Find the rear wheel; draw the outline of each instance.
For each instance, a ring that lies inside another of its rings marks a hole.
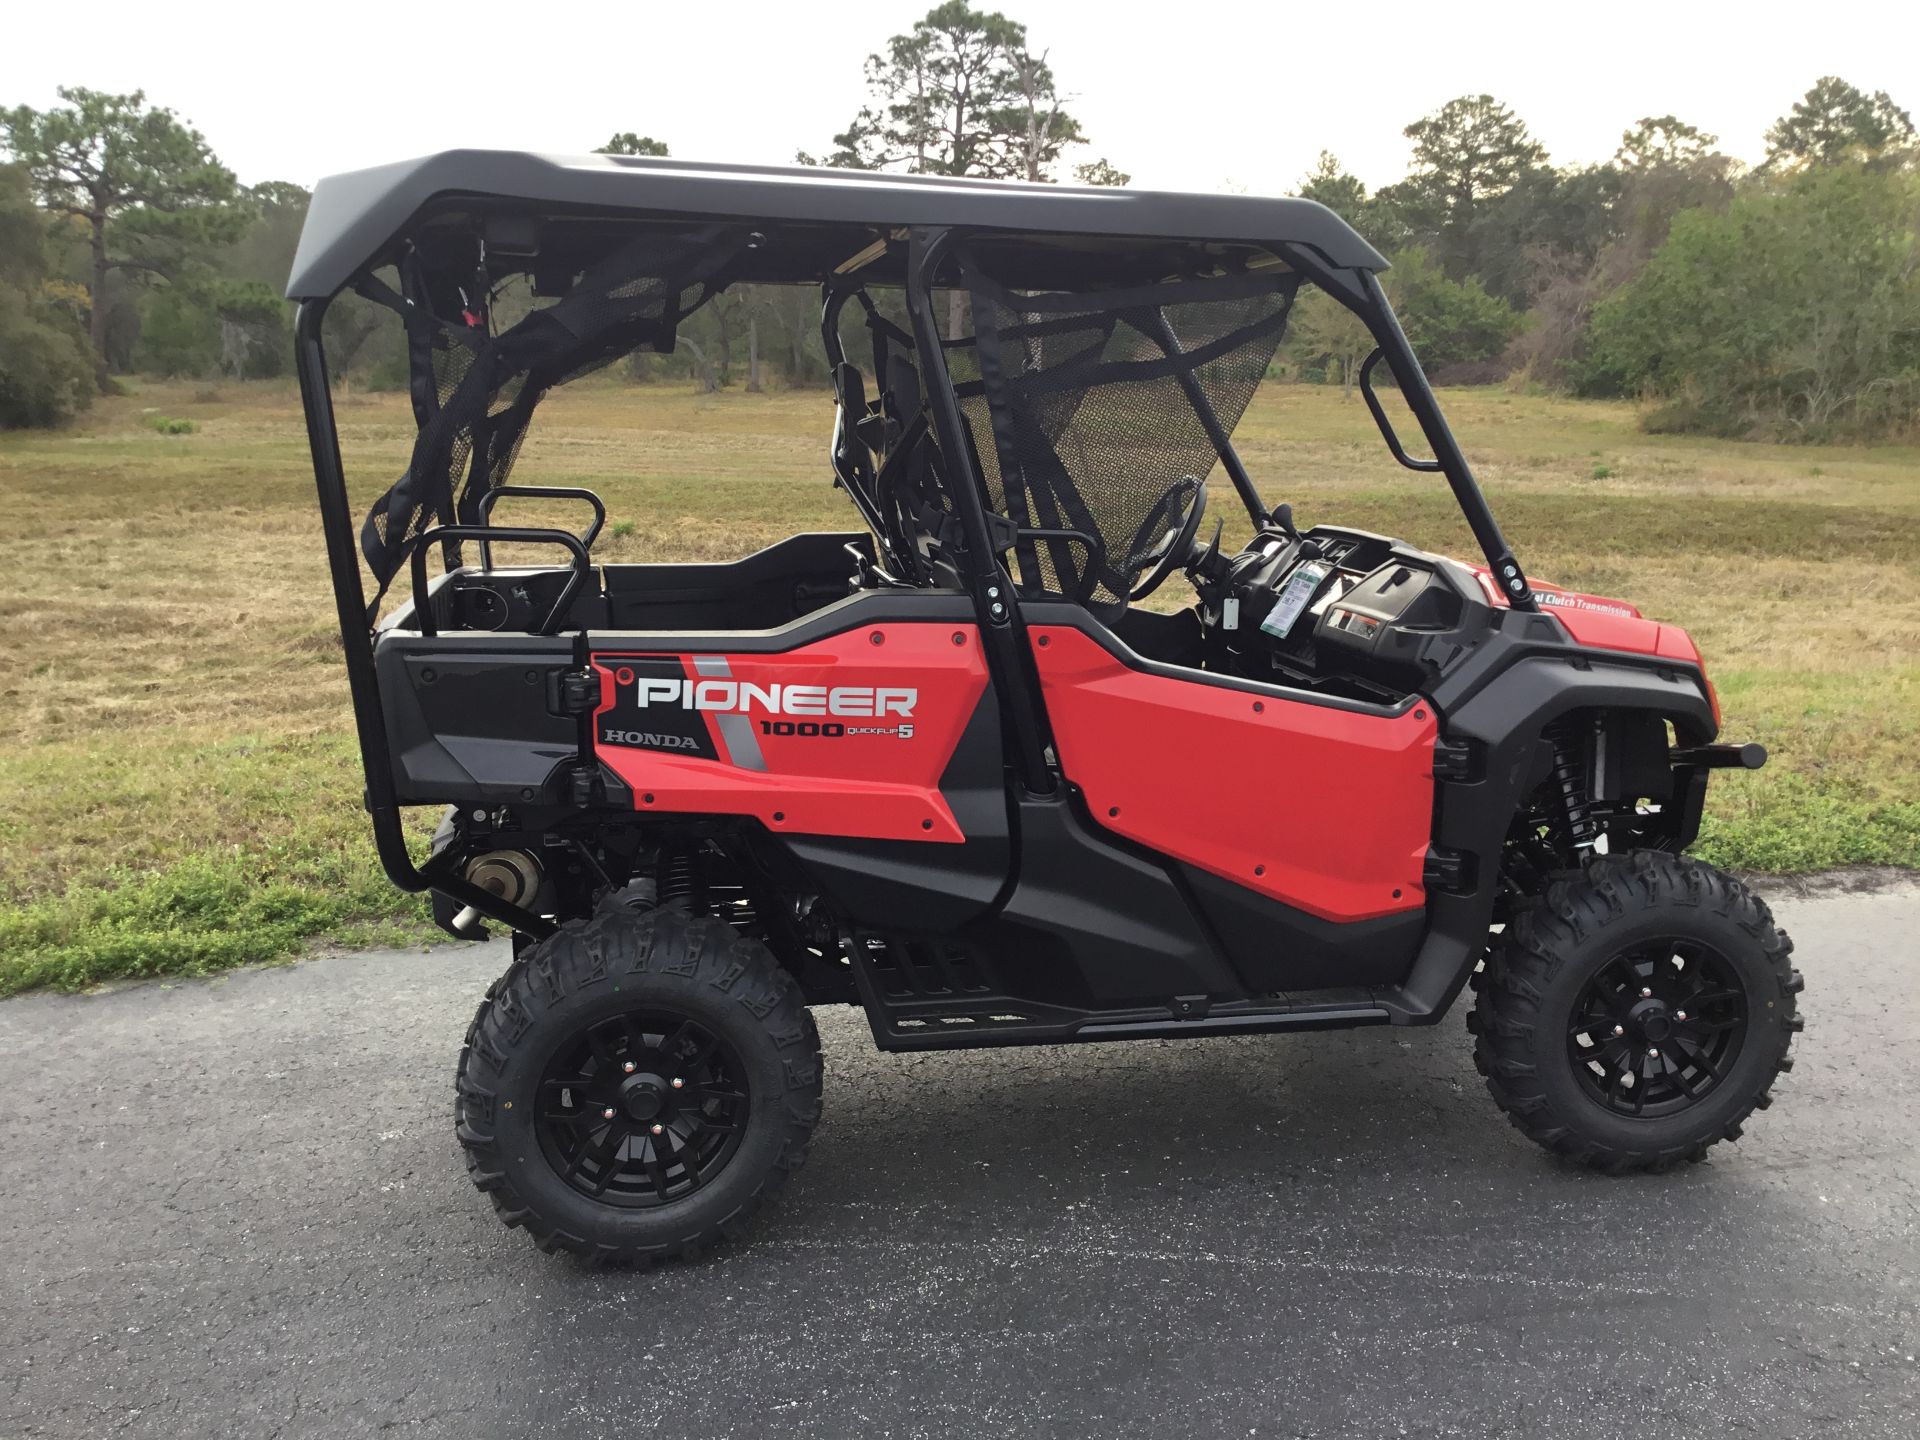
[[[572,924],[524,953],[487,994],[460,1056],[456,1123],[471,1177],[508,1225],[524,1227],[543,1249],[569,1251],[590,1260],[632,1262],[687,1255],[740,1232],[754,1211],[801,1162],[819,1112],[820,1062],[817,1032],[796,985],[766,947],[717,920],[613,905],[589,922]]]
[[[1716,1141],[1738,1138],[1749,1114],[1771,1104],[1770,1086],[1791,1064],[1788,1048],[1803,1024],[1796,1011],[1802,980],[1789,964],[1792,943],[1774,924],[1767,906],[1738,881],[1699,861],[1661,851],[1591,859],[1575,876],[1556,880],[1508,926],[1489,958],[1468,1025],[1475,1035],[1475,1059],[1496,1101],[1522,1132],[1551,1151],[1608,1171],[1651,1170],[1702,1157]]]

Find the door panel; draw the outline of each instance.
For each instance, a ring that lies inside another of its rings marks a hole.
[[[1356,921],[1417,910],[1425,903],[1421,875],[1433,816],[1432,748],[1437,730],[1430,706],[1417,703],[1398,714],[1363,712],[1292,699],[1279,689],[1247,690],[1136,669],[1079,629],[1039,625],[1028,629],[1062,771],[1081,790],[1094,821],[1112,832],[1325,920]]]
[[[985,660],[972,624],[888,622],[862,625],[779,652],[666,653],[645,650],[624,636],[618,648],[592,648],[591,661],[601,683],[593,730],[596,755],[629,786],[643,812],[753,815],[775,832],[961,845],[968,838],[942,790],[942,778],[989,684]]]

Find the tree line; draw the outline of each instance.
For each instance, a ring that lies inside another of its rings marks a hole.
[[[1339,212],[1394,263],[1384,282],[1424,363],[1442,384],[1512,380],[1580,394],[1647,398],[1649,425],[1730,435],[1869,436],[1909,428],[1920,414],[1920,150],[1911,116],[1890,98],[1823,77],[1768,130],[1764,163],[1748,169],[1719,150],[1717,139],[1671,114],[1637,120],[1604,164],[1557,167],[1517,114],[1490,95],[1463,96],[1406,126],[1413,162],[1405,179],[1372,192],[1328,153],[1292,189]],[[277,375],[290,363],[290,312],[279,296],[310,196],[288,182],[242,186],[196,129],[145,97],[68,88],[53,107],[0,112],[0,425],[59,424],[124,373],[246,378]],[[864,61],[864,92],[846,128],[802,164],[1122,186],[1131,178],[1097,151],[1056,75],[1054,58],[1008,16],[947,0]],[[690,378],[707,389],[826,384],[816,297],[788,287],[743,286],[702,309],[683,328],[678,353],[630,360],[629,379]],[[1277,365],[1292,378],[1349,385],[1372,342],[1348,311],[1318,293],[1304,297]],[[349,294],[328,313],[329,352],[347,382],[395,389],[406,384],[404,344],[389,312]],[[598,147],[605,153],[666,156],[667,142],[623,131]],[[501,313],[531,299],[506,295]]]
[[[1749,170],[1719,150],[1717,139],[1673,115],[1643,118],[1627,129],[1613,158],[1598,165],[1557,169],[1517,115],[1490,95],[1464,96],[1406,127],[1414,162],[1405,180],[1372,193],[1327,153],[1297,191],[1338,211],[1395,261],[1384,283],[1425,365],[1444,383],[1516,378],[1576,394],[1650,398],[1650,428],[1805,439],[1871,436],[1910,426],[1920,412],[1920,151],[1912,118],[1884,92],[1868,94],[1836,77],[1823,77],[1767,131],[1765,161]],[[1287,351],[1301,372],[1348,381],[1372,343],[1348,313],[1317,295],[1302,305]]]

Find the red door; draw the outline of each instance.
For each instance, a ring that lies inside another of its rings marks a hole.
[[[600,700],[594,716],[596,755],[630,787],[643,812],[753,815],[775,832],[953,844],[967,840],[939,785],[988,682],[975,626],[946,623],[883,623],[857,626],[784,652],[684,653],[594,647],[591,658],[600,679]]]
[[[1432,752],[1437,727],[1430,706],[1416,699],[1397,712],[1350,709],[1298,699],[1273,686],[1256,692],[1133,669],[1086,634],[1069,627],[1035,626],[1029,630],[1061,769],[1082,794],[1094,820],[1119,835],[1326,920],[1355,921],[1404,912],[1423,905],[1422,875],[1433,807]]]

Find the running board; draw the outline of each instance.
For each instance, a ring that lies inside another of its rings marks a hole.
[[[866,1008],[877,1047],[887,1052],[1146,1039],[1181,1039],[1345,1028],[1390,1024],[1391,1015],[1384,1006],[1312,1004],[1259,1008],[1239,1008],[1181,1019],[1162,1009],[1088,1013],[1033,1006],[1016,1000],[996,999],[979,1007],[944,1007],[938,1014],[916,1006],[870,1005]]]
[[[1006,994],[964,947],[943,942],[892,941],[869,935],[850,948],[849,956],[857,990],[878,1047],[889,1052],[1155,1038],[1194,1038],[1389,1024],[1394,1019],[1383,993],[1365,988],[1290,993],[1216,1002],[1203,995],[1173,996],[1161,1004],[1092,1010]]]
[[[1191,1038],[1201,1036],[1251,1034],[1288,1030],[1336,1029],[1390,1023],[1390,1013],[1381,1006],[1304,1005],[1291,1008],[1233,1013],[1215,1013],[1195,1019],[1146,1021],[1091,1020],[1080,1026],[1070,1038],[1084,1041],[1143,1038]]]

